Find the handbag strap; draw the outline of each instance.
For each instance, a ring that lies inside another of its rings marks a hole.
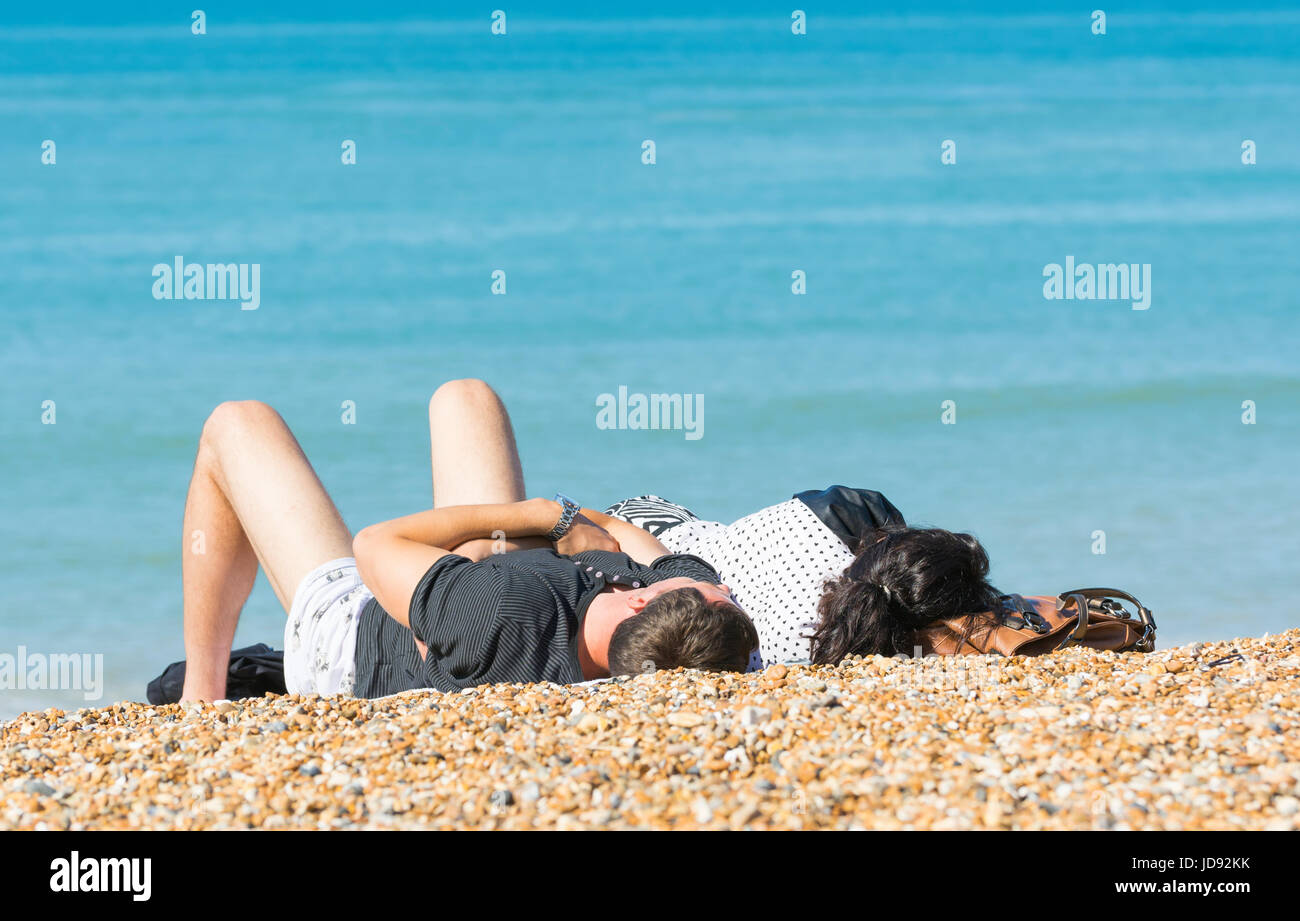
[[[1062,648],[1072,643],[1081,641],[1088,631],[1089,621],[1089,602],[1095,600],[1105,603],[1109,599],[1118,598],[1129,602],[1135,607],[1138,619],[1143,625],[1143,634],[1135,646],[1144,651],[1149,651],[1154,648],[1153,638],[1156,630],[1156,622],[1150,611],[1134,596],[1121,590],[1102,587],[1076,589],[1061,593],[1058,597],[1058,606],[1062,611],[1074,603],[1078,612],[1078,620],[1075,627],[1062,642]],[[1128,612],[1118,605],[1110,605],[1120,610],[1122,617],[1129,618]]]

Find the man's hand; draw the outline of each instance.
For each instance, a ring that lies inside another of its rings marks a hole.
[[[556,552],[563,555],[572,555],[591,550],[602,550],[616,552],[621,550],[619,543],[603,528],[593,522],[583,514],[579,514],[574,519],[570,530],[556,542]]]

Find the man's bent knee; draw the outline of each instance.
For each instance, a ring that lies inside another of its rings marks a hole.
[[[283,425],[283,420],[275,409],[261,401],[248,400],[244,401],[227,401],[220,404],[212,411],[205,422],[199,443],[214,447],[223,437],[236,432],[245,432],[251,429],[272,424]]]
[[[490,386],[481,379],[468,378],[448,381],[441,385],[431,397],[429,407],[431,412],[440,405],[447,405],[453,403],[467,403],[487,399],[495,402],[499,399]]]

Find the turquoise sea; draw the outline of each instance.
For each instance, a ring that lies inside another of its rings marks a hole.
[[[425,402],[442,380],[475,375],[497,386],[513,412],[531,493],[567,492],[592,505],[653,491],[727,521],[806,488],[842,483],[880,488],[915,522],[973,531],[987,545],[1003,590],[1049,592],[1098,583],[1130,589],[1156,612],[1162,645],[1273,632],[1300,624],[1300,404],[1300,11],[1144,7],[1112,11],[1105,35],[1093,35],[1085,7],[809,8],[807,35],[791,35],[789,8],[666,5],[649,18],[603,6],[511,7],[506,36],[491,35],[488,8],[453,3],[349,8],[212,7],[202,37],[175,5],[144,4],[119,17],[97,6],[57,22],[38,11],[0,13],[0,435],[0,652],[102,654],[107,684],[100,702],[143,697],[145,682],[181,655],[180,510],[204,416],[221,400],[262,398],[285,414],[354,529],[430,502]],[[704,435],[597,428],[596,397],[624,385],[632,392],[704,394]],[[175,260],[260,264],[260,309],[225,300],[154,300],[152,267]],[[1043,267],[1074,261],[1150,265],[1151,302],[1044,299]],[[260,579],[236,641],[280,643],[284,614]],[[0,689],[0,714],[86,703],[79,693]],[[343,139],[356,141],[356,164],[341,163]],[[956,141],[956,163],[940,163],[943,141]],[[1242,141],[1255,141],[1257,163],[1242,164]],[[493,271],[506,272],[507,294],[492,294]],[[343,401],[355,401],[356,425],[341,423]],[[44,140],[56,142],[56,163],[42,164]],[[791,293],[794,271],[806,273],[806,294]],[[956,403],[956,424],[942,424],[944,401]],[[644,140],[655,141],[656,163],[642,163]]]

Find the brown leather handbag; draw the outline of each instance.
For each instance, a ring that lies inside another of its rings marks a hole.
[[[1070,591],[1055,597],[1009,595],[1001,596],[997,610],[941,620],[918,632],[918,643],[925,655],[988,654],[1036,656],[1073,646],[1084,646],[1101,650],[1150,652],[1154,650],[1156,625],[1150,611],[1129,593],[1109,588],[1089,588]],[[1135,610],[1131,612],[1122,603],[1129,602]]]

